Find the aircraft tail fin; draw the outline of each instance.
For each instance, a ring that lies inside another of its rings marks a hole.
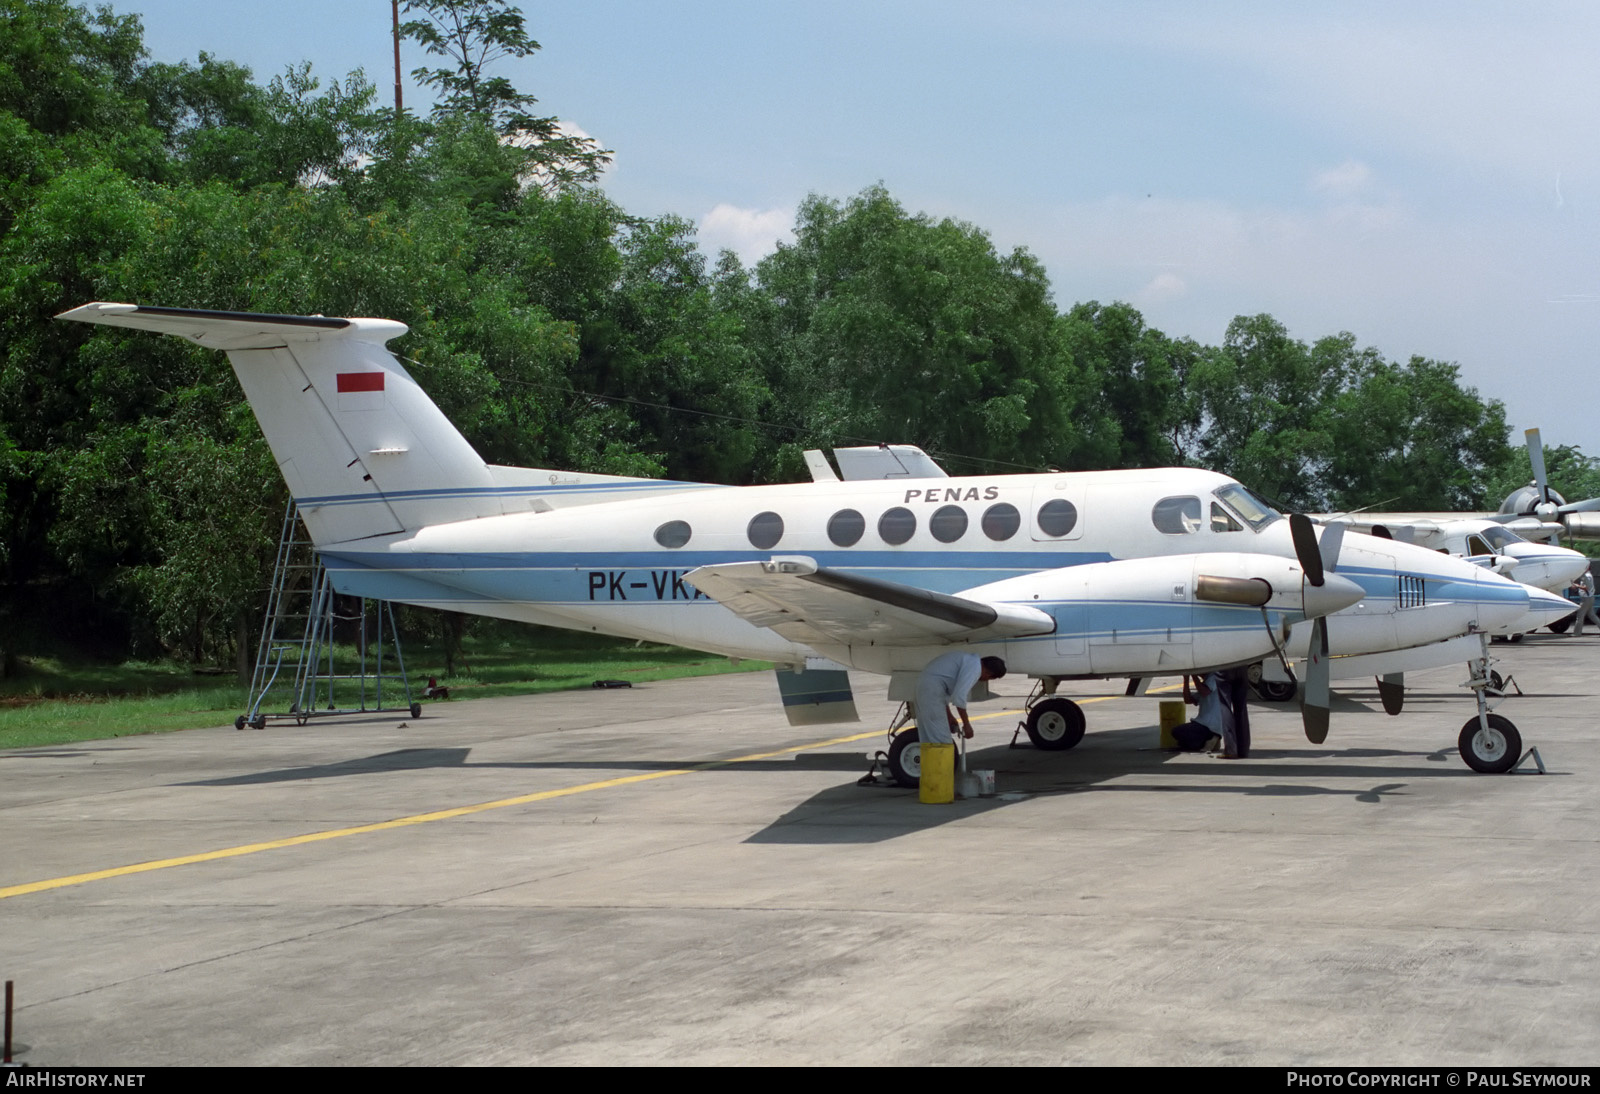
[[[384,345],[409,328],[389,319],[272,315],[91,302],[56,318],[166,333],[226,352],[316,545],[415,531],[431,524],[609,500],[622,488],[682,488],[683,484],[556,471],[492,467],[485,462]]]

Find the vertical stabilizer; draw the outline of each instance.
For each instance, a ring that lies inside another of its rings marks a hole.
[[[56,318],[170,334],[226,352],[317,547],[468,519],[609,500],[631,490],[679,489],[692,485],[535,469],[490,468],[384,345],[408,330],[404,324],[384,319],[268,315],[91,302]]]

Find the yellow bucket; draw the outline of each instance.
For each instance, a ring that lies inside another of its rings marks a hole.
[[[1173,729],[1187,721],[1186,704],[1180,700],[1164,700],[1159,703],[1159,724],[1160,730],[1159,749],[1175,749],[1179,746],[1172,733]]]
[[[921,770],[919,784],[919,801],[926,804],[946,804],[954,801],[954,778],[955,744],[934,744],[922,743],[920,747]]]

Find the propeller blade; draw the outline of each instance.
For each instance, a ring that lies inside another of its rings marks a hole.
[[[1560,506],[1558,512],[1562,514],[1577,513],[1600,511],[1600,498],[1592,498]]]
[[[1402,712],[1404,698],[1404,672],[1384,674],[1376,680],[1382,704],[1386,714],[1393,716]]]
[[[1306,663],[1306,676],[1302,704],[1302,720],[1307,739],[1314,744],[1322,744],[1326,739],[1329,727],[1330,673],[1328,654],[1327,624],[1323,617],[1315,621]]]
[[[1546,503],[1550,500],[1540,432],[1536,427],[1525,430],[1527,447],[1541,503]]]
[[[1310,584],[1319,588],[1324,582],[1324,571],[1323,560],[1318,548],[1314,524],[1304,513],[1294,513],[1289,517],[1292,539],[1298,560]]]
[[[1326,572],[1334,572],[1337,568],[1337,563],[1347,525],[1343,523],[1334,523],[1324,527],[1319,546],[1319,556]]]

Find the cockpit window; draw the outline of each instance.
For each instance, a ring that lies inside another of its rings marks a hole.
[[[1201,503],[1198,497],[1168,497],[1157,502],[1152,511],[1152,521],[1158,531],[1167,534],[1186,534],[1198,531],[1201,523]]]
[[[1495,553],[1484,537],[1476,534],[1469,534],[1466,541],[1468,556],[1490,555]]]
[[[1508,529],[1501,527],[1489,527],[1482,531],[1481,536],[1496,552],[1503,552],[1503,548],[1510,544],[1524,542],[1523,538]]]
[[[1251,491],[1237,483],[1231,483],[1214,491],[1214,496],[1219,499],[1235,514],[1244,520],[1257,533],[1278,519],[1282,519],[1282,514]]]
[[[1211,532],[1236,532],[1242,530],[1242,525],[1231,516],[1226,509],[1214,500],[1210,505],[1211,515]]]

